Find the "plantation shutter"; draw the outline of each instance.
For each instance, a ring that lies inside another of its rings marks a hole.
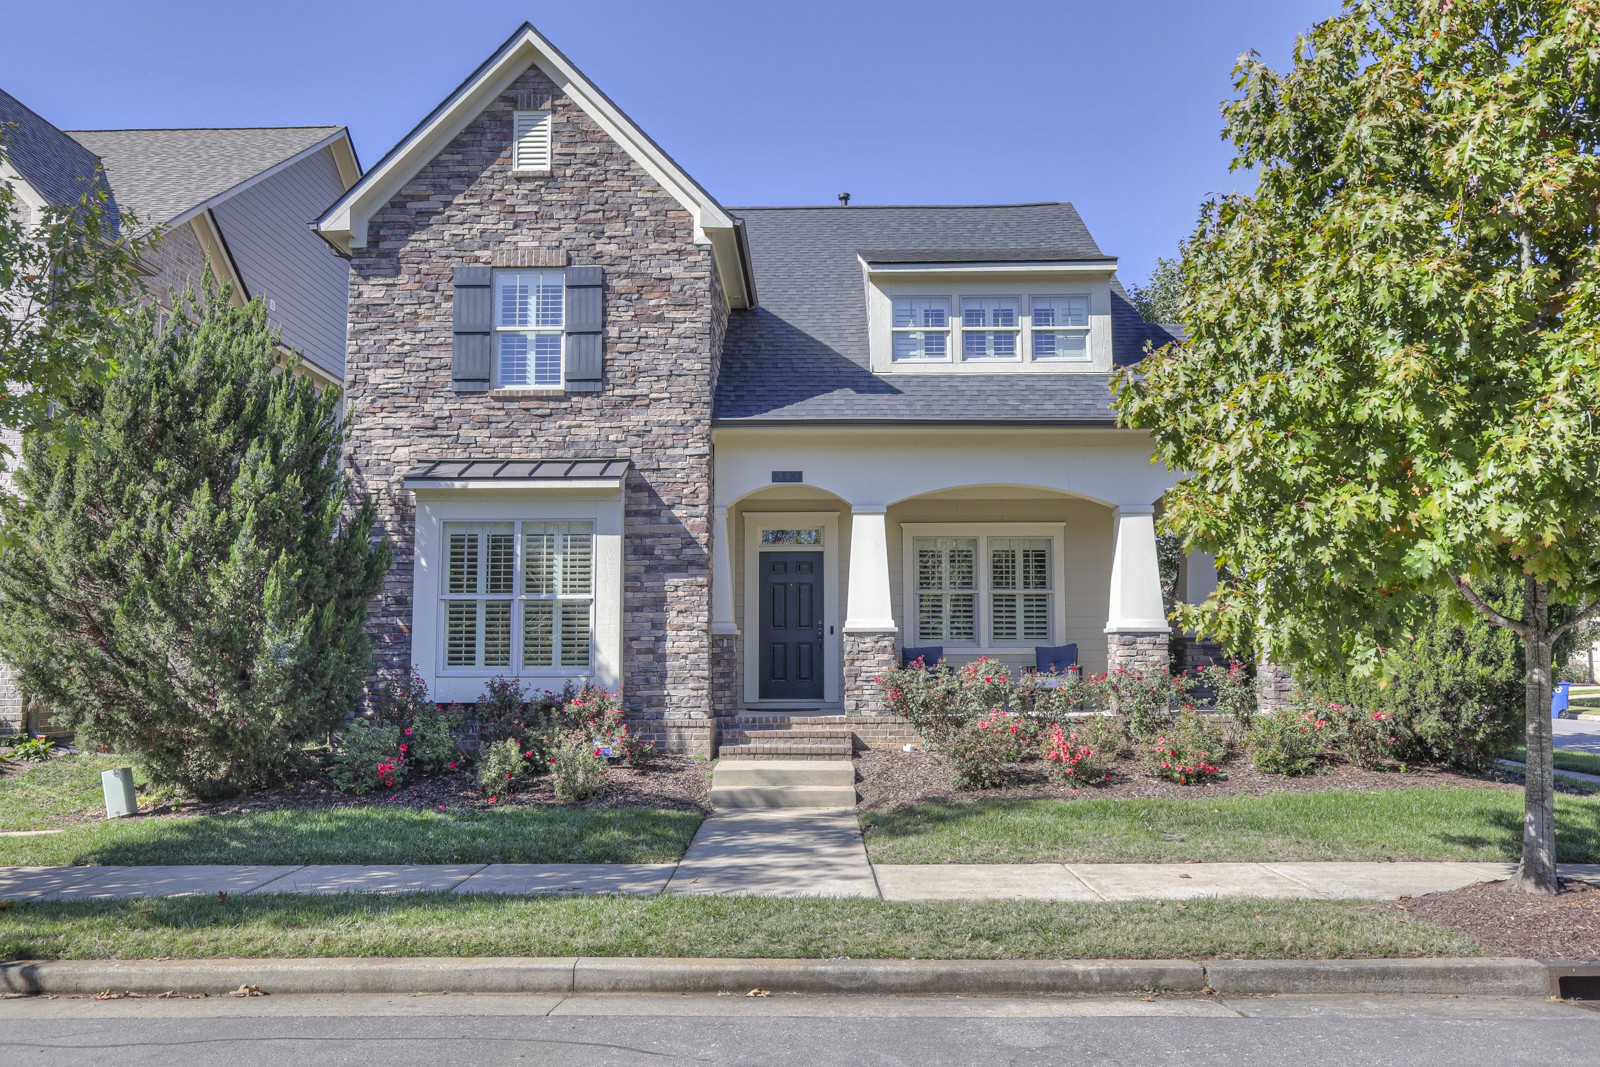
[[[492,317],[492,268],[480,266],[457,266],[453,273],[453,319],[452,386],[456,392],[483,392],[489,390],[493,350]]]
[[[602,389],[603,369],[603,272],[600,266],[574,266],[565,269],[566,301],[565,338],[565,382],[568,390],[574,392],[598,392]]]

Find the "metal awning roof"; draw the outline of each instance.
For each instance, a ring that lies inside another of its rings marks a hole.
[[[432,461],[412,467],[405,475],[405,487],[414,489],[471,488],[510,488],[539,486],[581,488],[619,488],[631,464],[627,459],[602,459],[461,459]]]

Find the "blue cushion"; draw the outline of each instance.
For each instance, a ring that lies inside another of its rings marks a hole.
[[[936,666],[944,657],[943,646],[925,646],[921,647],[904,647],[901,652],[901,663],[903,667],[910,667],[920,658],[926,666],[930,668]]]
[[[1078,646],[1074,643],[1060,646],[1035,646],[1036,671],[1043,674],[1056,673],[1064,674],[1078,664]]]

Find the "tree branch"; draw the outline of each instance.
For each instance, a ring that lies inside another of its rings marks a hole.
[[[1580,611],[1571,619],[1555,628],[1552,633],[1552,640],[1560,637],[1569,631],[1588,622],[1600,614],[1600,600],[1596,600]]]
[[[1507,628],[1521,636],[1526,636],[1527,630],[1526,624],[1506,616],[1487,603],[1470,585],[1464,577],[1452,574],[1451,578],[1464,598],[1497,625]]]

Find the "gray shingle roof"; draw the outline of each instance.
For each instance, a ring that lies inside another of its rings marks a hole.
[[[63,206],[77,204],[95,180],[98,166],[94,153],[4,91],[0,89],[0,153],[6,157],[19,175],[52,205]]]
[[[69,131],[72,138],[100,157],[123,208],[148,225],[165,223],[340,131],[341,126],[221,129],[170,129]]]
[[[867,311],[859,257],[880,262],[1023,262],[1106,259],[1071,203],[942,207],[733,208],[746,226],[761,305],[730,317],[714,413],[718,422],[995,421],[1106,423],[1111,420],[1109,382],[1099,374],[928,374],[880,376],[870,372]],[[1157,325],[1144,323],[1118,282],[1111,282],[1114,361],[1125,366],[1141,359],[1147,341],[1164,344],[1170,337]]]

